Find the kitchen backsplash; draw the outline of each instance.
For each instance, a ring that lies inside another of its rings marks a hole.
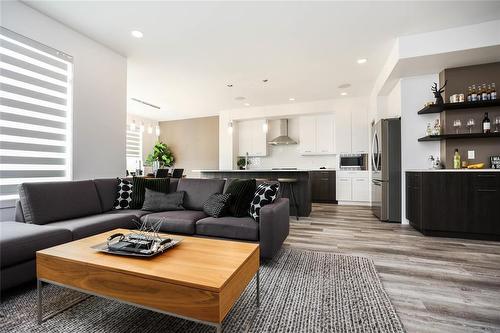
[[[301,169],[305,169],[309,168],[314,169],[321,167],[334,168],[338,167],[336,155],[308,156],[304,156],[299,153],[299,145],[284,145],[280,146],[268,146],[268,156],[264,157],[249,157],[250,163],[249,169],[266,169],[280,167],[295,167]]]

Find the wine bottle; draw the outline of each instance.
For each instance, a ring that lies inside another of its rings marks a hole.
[[[472,85],[471,101],[473,102],[477,101],[477,95],[475,85]]]
[[[490,124],[490,119],[488,117],[488,112],[485,112],[485,116],[482,123],[483,131],[483,133],[490,133],[491,123]]]
[[[483,101],[488,100],[488,92],[486,88],[486,84],[483,84],[482,87],[482,96],[481,98]]]
[[[482,85],[478,84],[477,93],[476,101],[481,101],[482,99],[482,91],[481,86]]]
[[[490,93],[490,99],[493,100],[497,98],[496,87],[495,88],[495,83],[492,83],[492,89]]]
[[[467,98],[467,102],[471,102],[472,95],[472,91],[471,86],[468,87]]]

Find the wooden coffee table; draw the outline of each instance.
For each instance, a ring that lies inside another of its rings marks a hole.
[[[43,315],[42,284],[48,283],[73,289],[91,295],[100,296],[154,311],[214,326],[218,332],[222,332],[222,322],[236,301],[255,275],[257,290],[257,307],[259,303],[259,248],[258,244],[203,238],[176,236],[169,237],[182,238],[181,244],[153,258],[143,258],[125,257],[98,252],[90,247],[105,242],[108,237],[116,232],[129,233],[129,230],[118,229],[112,231],[57,246],[37,252],[36,258],[38,286],[38,322],[41,323],[76,303],[67,304],[65,308],[52,313],[48,316]]]

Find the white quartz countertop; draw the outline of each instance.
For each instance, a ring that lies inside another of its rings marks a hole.
[[[404,170],[407,172],[500,172],[500,169],[415,169],[411,170]]]
[[[228,170],[230,169],[222,170],[192,170],[192,172],[202,173],[206,172],[207,173],[217,173],[238,172],[289,172],[301,172],[322,171],[336,171],[336,169],[321,169],[317,168],[319,169],[290,169],[286,170],[280,169],[260,169],[238,170]]]

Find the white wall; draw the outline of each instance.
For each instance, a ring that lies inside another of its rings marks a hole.
[[[73,56],[74,62],[73,130],[73,150],[72,175],[74,179],[83,179],[103,177],[115,177],[125,174],[126,85],[127,73],[127,66],[125,58],[102,45],[17,1],[1,1],[1,23],[3,27]],[[13,213],[13,209],[1,209],[2,219],[11,219]]]
[[[435,100],[430,89],[433,82],[438,82],[438,74],[420,76],[404,78],[400,80],[401,111],[401,131],[402,135],[401,139],[402,155],[402,219],[403,223],[408,223],[405,217],[405,195],[406,191],[405,186],[405,171],[413,169],[428,169],[428,159],[430,155],[436,156],[440,156],[440,142],[418,142],[418,138],[425,136],[427,124],[429,122],[433,123],[435,119],[439,118],[439,114],[418,115],[418,110],[420,110],[426,102]]]
[[[227,130],[229,121],[234,121],[248,119],[277,119],[281,117],[292,118],[300,115],[320,113],[351,112],[355,115],[358,113],[366,116],[368,105],[368,99],[363,97],[357,98],[346,98],[316,101],[312,102],[294,103],[256,107],[241,108],[221,111],[219,118],[219,169],[233,169],[235,162],[237,143],[237,133],[230,134]]]

